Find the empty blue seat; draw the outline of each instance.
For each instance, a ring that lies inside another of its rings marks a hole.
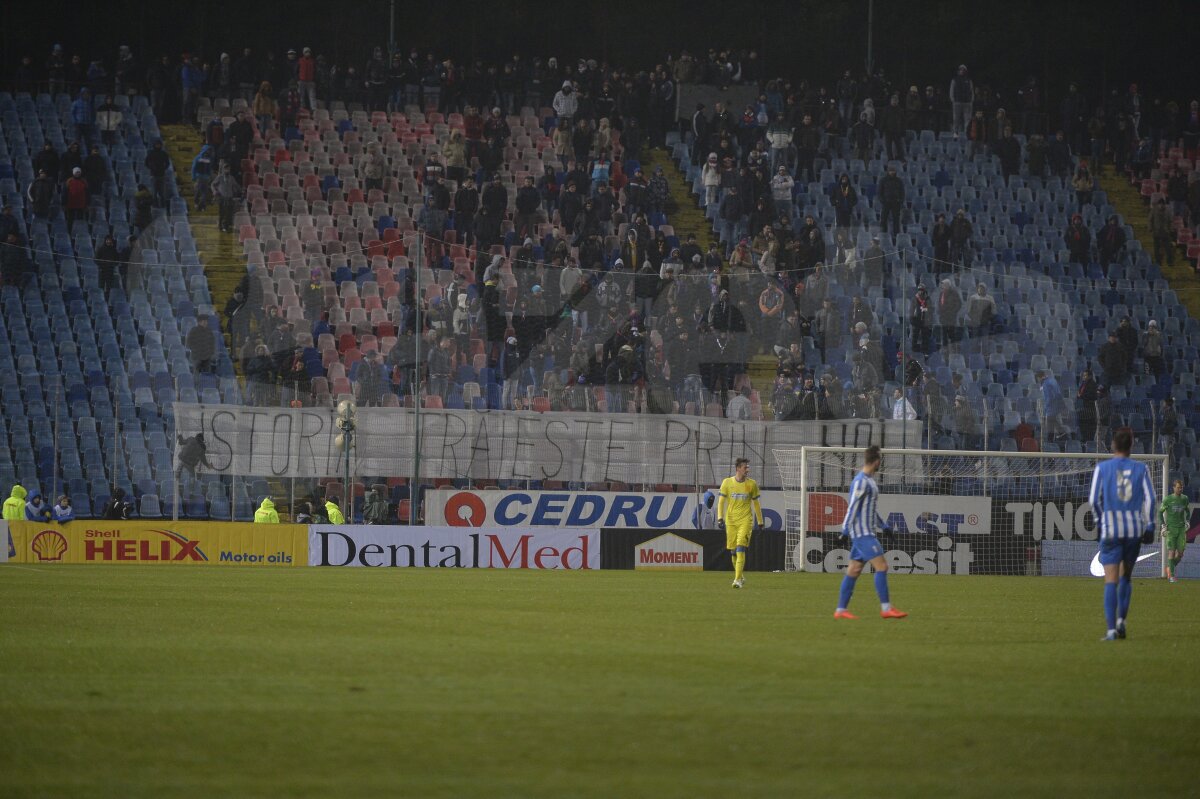
[[[208,518],[208,509],[205,499],[202,495],[192,494],[183,502],[182,515],[187,518],[199,519],[204,518]]]
[[[148,494],[142,496],[139,503],[139,515],[144,518],[158,518],[163,516],[158,496],[154,494]]]

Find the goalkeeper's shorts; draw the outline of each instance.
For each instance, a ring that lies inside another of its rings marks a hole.
[[[747,521],[744,523],[731,523],[726,519],[727,550],[733,550],[739,546],[748,548],[750,544],[753,528],[753,521]]]
[[[1100,542],[1099,561],[1103,566],[1116,565],[1125,562],[1135,562],[1140,552],[1141,544],[1141,538],[1131,539],[1107,539]]]
[[[873,535],[865,535],[852,539],[850,554],[850,559],[862,562],[868,562],[875,558],[884,554],[884,550],[878,539]]]
[[[1186,530],[1181,530],[1177,532],[1168,532],[1165,539],[1167,549],[1182,552],[1185,548],[1187,544],[1187,534]]]

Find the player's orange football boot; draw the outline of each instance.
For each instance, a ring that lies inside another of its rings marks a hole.
[[[881,611],[881,617],[885,619],[899,619],[907,617],[908,614],[893,607],[885,611]]]
[[[836,610],[834,616],[835,619],[845,619],[854,620],[858,618],[857,616],[853,614],[846,610]]]

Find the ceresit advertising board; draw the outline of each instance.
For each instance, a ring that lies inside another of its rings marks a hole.
[[[469,528],[446,526],[311,525],[308,540],[309,565],[414,568],[462,568],[568,570],[600,569],[600,534],[598,529],[510,527]]]
[[[889,568],[902,573],[970,574],[981,553],[976,550],[991,537],[991,500],[986,497],[880,494],[877,512],[892,527],[895,534],[895,548],[888,551]],[[794,569],[831,572],[843,570],[849,561],[849,544],[839,536],[847,508],[847,497],[841,493],[811,492],[809,496],[808,533],[788,554]]]
[[[715,526],[715,507],[707,506],[703,496],[682,493],[481,490],[440,489],[427,492],[426,514],[430,524],[454,527],[582,527],[664,529],[685,527],[709,529]],[[879,510],[898,533],[915,532],[956,536],[987,535],[991,529],[991,504],[987,498],[928,495],[880,495]],[[845,494],[812,492],[808,494],[810,532],[839,529],[847,508]],[[787,510],[784,491],[763,491],[761,499],[766,530],[784,530]]]
[[[14,562],[46,565],[62,563],[81,564],[224,565],[239,566],[303,566],[308,562],[306,525],[209,522],[126,520],[122,521],[79,520],[59,525],[22,521],[10,522]]]

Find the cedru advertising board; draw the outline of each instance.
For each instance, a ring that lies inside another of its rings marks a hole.
[[[708,529],[715,528],[715,506],[708,505],[704,494],[659,492],[472,490],[439,489],[427,492],[427,517],[430,524],[457,527],[588,527],[672,530],[677,528]],[[985,535],[991,531],[991,503],[987,498],[934,495],[888,495],[880,496],[881,509],[885,507],[889,522],[899,532],[943,534],[951,537]],[[809,493],[810,532],[840,526],[847,508],[845,494],[821,492]],[[765,531],[782,531],[785,527],[787,497],[784,491],[762,491],[761,500]]]

